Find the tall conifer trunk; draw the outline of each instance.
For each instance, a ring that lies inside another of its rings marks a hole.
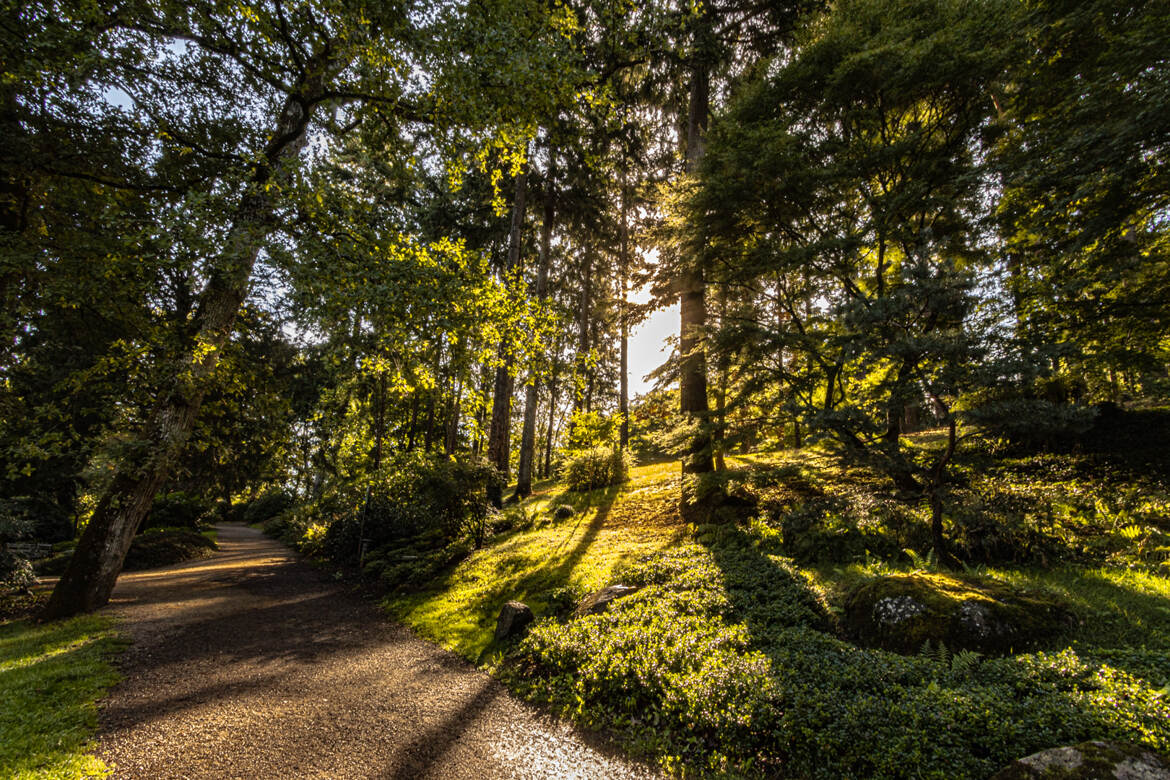
[[[619,250],[620,282],[620,360],[619,413],[620,417],[619,446],[623,451],[629,448],[629,368],[628,364],[629,316],[627,301],[629,268],[628,191],[625,161],[623,159],[621,190],[621,216]]]
[[[511,413],[514,379],[511,372],[512,359],[501,344],[501,364],[496,371],[493,395],[493,402],[488,443],[488,460],[503,474],[503,483],[507,481],[510,471],[510,451]],[[507,271],[511,273],[520,267],[520,244],[525,211],[527,168],[526,164],[516,178],[508,252]],[[489,498],[497,508],[502,506],[502,484],[492,483]]]
[[[273,183],[287,176],[286,166],[304,149],[311,108],[321,93],[322,67],[316,67],[297,93],[286,98],[271,139],[237,208],[220,254],[211,262],[207,282],[199,297],[192,348],[176,362],[170,386],[152,411],[138,439],[120,465],[112,483],[100,499],[69,564],[53,592],[43,617],[55,619],[97,609],[107,603],[135,534],[187,442],[223,345],[230,336],[239,309],[246,296],[253,267],[270,227],[275,207]]]
[[[707,370],[704,336],[706,324],[706,283],[702,270],[695,258],[683,262],[678,280],[680,300],[680,411],[685,421],[696,429],[682,461],[682,492],[680,505],[685,517],[692,517],[698,500],[691,477],[714,471],[708,417]],[[686,145],[686,170],[691,175],[697,174],[705,149],[705,134],[708,120],[710,67],[704,55],[704,43],[709,35],[709,12],[704,11],[700,28],[695,34],[695,54],[692,59]]]
[[[518,498],[526,497],[532,493],[533,470],[535,459],[535,449],[538,395],[537,378],[532,375],[526,387],[525,409],[519,458],[516,494]],[[539,252],[539,265],[536,286],[536,298],[542,302],[547,298],[548,276],[550,261],[551,239],[555,215],[555,204],[553,198],[553,185],[552,150],[550,150],[549,176],[545,190],[543,222]]]
[[[585,264],[583,270],[583,279],[578,316],[578,345],[576,361],[577,375],[575,379],[574,412],[589,411],[586,404],[589,367],[589,355],[591,348],[591,312],[593,297],[593,251],[591,246],[587,244],[585,250]]]

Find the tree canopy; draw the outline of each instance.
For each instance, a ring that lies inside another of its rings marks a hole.
[[[220,518],[271,490],[363,524],[413,456],[466,465],[497,504],[514,472],[520,497],[566,458],[598,446],[681,456],[686,516],[709,521],[726,499],[717,477],[728,453],[819,441],[880,470],[905,500],[930,502],[936,551],[946,557],[948,463],[966,435],[1050,440],[1087,423],[1100,403],[1164,402],[1170,385],[1170,189],[1167,185],[1170,96],[1165,4],[1039,0],[842,0],[832,3],[533,2],[413,2],[96,0],[90,3],[5,1],[0,26],[0,536],[81,541],[48,610],[59,617],[106,602],[129,545],[160,496],[177,496]],[[629,354],[630,331],[651,309],[681,301],[680,335],[654,394],[631,400]],[[905,436],[932,427],[945,445],[924,451]],[[631,302],[640,288],[653,291],[650,305]]]

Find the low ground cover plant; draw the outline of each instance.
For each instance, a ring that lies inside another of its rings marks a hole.
[[[1170,704],[1150,678],[1068,648],[1005,658],[950,653],[943,648],[908,657],[857,647],[829,631],[824,594],[786,558],[765,554],[747,535],[708,546],[690,545],[642,561],[625,572],[623,581],[644,587],[601,614],[564,622],[541,621],[516,649],[501,673],[516,690],[585,724],[617,730],[632,743],[669,766],[753,775],[805,777],[903,777],[910,765],[923,777],[985,777],[1015,758],[1051,746],[1105,737],[1141,742],[1163,751],[1170,748]]]
[[[968,563],[965,578],[1039,594],[1067,607],[1074,619],[1026,653],[998,657],[929,643],[905,655],[857,646],[841,620],[848,594],[878,576],[938,570],[930,552],[927,508],[902,500],[863,468],[843,465],[827,451],[805,450],[736,460],[724,480],[740,501],[740,519],[688,527],[676,514],[677,463],[634,468],[626,485],[582,492],[554,483],[507,512],[524,519],[455,566],[389,596],[387,610],[425,635],[493,669],[514,691],[588,726],[615,732],[633,749],[673,771],[773,777],[905,777],[910,766],[922,777],[979,778],[1034,750],[1090,739],[1115,738],[1170,750],[1170,611],[1170,582],[1145,537],[1115,532],[1131,523],[1160,528],[1156,512],[1161,480],[1135,491],[1137,474],[1080,468],[1074,455],[1022,455],[984,471],[965,460],[951,490],[1018,495],[1012,511],[1045,541],[1028,556],[996,555],[994,547],[975,548],[961,512],[948,513],[948,528]],[[539,619],[519,643],[494,643],[490,636],[499,607],[509,597],[527,601]],[[598,615],[575,617],[572,605],[592,590],[615,582],[638,589]],[[1049,507],[1058,500],[1081,508],[1047,521]]]

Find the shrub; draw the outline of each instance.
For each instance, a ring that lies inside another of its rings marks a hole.
[[[217,549],[216,543],[204,535],[186,529],[172,528],[168,529],[153,529],[134,538],[123,566],[125,570],[147,569],[169,565],[197,558],[208,557]]]
[[[0,549],[0,592],[9,591],[24,591],[30,588],[37,580],[32,564],[24,558],[13,554],[4,549]]]
[[[565,466],[565,480],[570,490],[583,491],[620,484],[629,479],[630,461],[628,453],[618,448],[609,448],[599,447],[583,451],[570,459]]]
[[[336,561],[353,561],[357,559],[360,539],[366,538],[371,549],[406,540],[433,532],[438,547],[460,538],[467,538],[476,546],[481,545],[486,534],[491,510],[488,500],[488,487],[500,479],[499,472],[485,461],[461,461],[419,453],[403,453],[390,462],[366,492],[355,489],[320,503],[316,509],[328,527],[322,549],[325,554]]]
[[[616,442],[619,428],[619,418],[615,415],[605,415],[599,412],[574,411],[570,418],[567,435],[567,451],[574,453],[595,448],[612,446]]]
[[[150,528],[159,528],[163,527],[176,528],[197,529],[201,521],[212,513],[213,507],[201,498],[185,492],[174,492],[160,495],[154,499],[151,509],[140,530]]]
[[[286,491],[279,489],[265,492],[241,508],[238,515],[244,523],[250,525],[263,524],[290,508],[293,503],[293,497]]]

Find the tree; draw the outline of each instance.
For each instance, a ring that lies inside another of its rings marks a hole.
[[[980,240],[980,199],[986,179],[976,144],[992,110],[985,85],[998,71],[988,30],[996,29],[996,7],[958,10],[945,3],[861,0],[837,5],[799,46],[789,62],[744,91],[714,133],[690,213],[703,244],[709,277],[726,290],[728,306],[716,344],[749,378],[739,392],[747,399],[769,382],[779,382],[786,410],[814,432],[835,438],[849,455],[879,465],[902,491],[931,499],[938,553],[947,557],[941,530],[942,486],[956,440],[954,409],[968,368],[978,356],[974,288],[977,271],[989,264]],[[901,422],[912,405],[925,406],[949,431],[947,446],[928,465],[915,464],[901,444]]]
[[[1170,100],[1165,87],[1170,77],[1162,33],[1170,23],[1170,12],[1162,2],[1119,3],[1108,0],[1078,3],[1045,0],[1022,5],[1018,10],[1019,51],[995,91],[999,112],[998,134],[992,160],[1001,179],[1002,195],[996,212],[1008,257],[1009,286],[1014,296],[1021,338],[1044,352],[1052,365],[1098,398],[1118,399],[1118,375],[1127,371],[1164,373],[1168,357],[1164,335],[1170,325],[1170,261],[1167,216],[1170,203],[1166,181],[1170,151]]]

